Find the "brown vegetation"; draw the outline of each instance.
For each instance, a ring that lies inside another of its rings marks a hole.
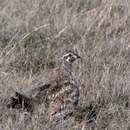
[[[0,129],[5,130],[44,130],[51,130],[55,129],[66,130],[78,129],[87,130],[93,129],[94,130],[130,130],[130,59],[130,4],[129,0],[68,0],[70,1],[62,0],[17,0],[1,0],[0,3],[0,76]],[[32,83],[36,76],[40,74],[41,71],[50,68],[54,68],[57,64],[57,59],[59,58],[59,54],[64,50],[70,48],[77,49],[82,59],[81,63],[77,63],[74,67],[74,75],[77,80],[77,84],[80,84],[80,102],[75,115],[67,119],[56,126],[52,123],[49,123],[44,104],[41,104],[33,115],[16,110],[8,109],[5,106],[5,100],[9,98],[14,91],[23,92],[27,91],[32,85]]]

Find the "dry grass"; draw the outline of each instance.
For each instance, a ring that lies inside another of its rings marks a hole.
[[[130,54],[130,0],[54,0],[9,0],[1,0],[0,4],[0,77],[0,129],[5,130],[50,130],[57,129],[64,130],[93,130],[130,130]],[[77,79],[77,83],[81,84],[80,87],[80,96],[79,111],[81,115],[76,118],[82,118],[80,124],[73,122],[73,120],[69,119],[61,123],[57,126],[49,123],[45,111],[44,104],[40,106],[33,116],[27,115],[16,110],[7,110],[4,105],[4,99],[8,98],[14,90],[21,91],[26,91],[30,86],[35,74],[37,74],[42,70],[48,68],[52,68],[56,66],[55,60],[59,55],[61,51],[70,48],[77,49],[82,57],[82,61],[75,65],[75,76]],[[88,123],[88,120],[92,117],[90,113],[95,113],[96,117],[92,123]],[[91,105],[94,106],[91,110]]]

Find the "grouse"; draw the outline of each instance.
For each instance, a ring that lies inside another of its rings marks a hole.
[[[36,104],[44,103],[47,104],[49,119],[51,120],[55,119],[54,120],[64,119],[72,114],[74,114],[73,113],[75,109],[78,104],[79,98],[79,87],[75,82],[74,78],[73,77],[73,65],[74,61],[75,61],[81,57],[76,53],[74,51],[68,50],[64,52],[60,59],[60,67],[48,70],[42,72],[42,76],[40,75],[43,79],[47,79],[47,81],[42,81],[42,78],[41,80],[36,86],[36,87],[23,94],[16,92],[15,91],[15,96],[13,96],[10,98],[8,103],[7,106],[9,108],[21,109],[21,108],[28,111],[33,111]]]

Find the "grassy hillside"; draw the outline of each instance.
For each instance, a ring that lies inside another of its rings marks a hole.
[[[1,0],[0,3],[0,102],[0,129],[5,130],[54,130],[52,129],[61,130],[130,130],[130,1],[128,0],[48,0]],[[43,69],[54,68],[57,64],[57,60],[64,49],[76,49],[83,59],[77,63],[74,68],[75,76],[79,85],[80,93],[80,101],[76,119],[81,121],[80,122],[73,121],[73,117],[63,122],[56,126],[48,122],[48,118],[45,111],[44,104],[40,106],[33,116],[28,115],[15,110],[8,110],[5,106],[5,99],[9,97],[15,89],[16,90],[22,92],[26,91],[31,85],[34,77],[40,73]],[[90,124],[89,120],[94,117],[94,119]]]

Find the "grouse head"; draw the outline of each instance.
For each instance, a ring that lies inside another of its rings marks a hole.
[[[71,64],[75,61],[81,57],[76,53],[70,50],[68,50],[63,54],[62,58],[65,62]]]

